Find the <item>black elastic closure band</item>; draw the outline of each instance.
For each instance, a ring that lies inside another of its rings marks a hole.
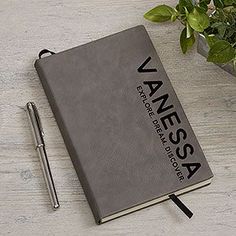
[[[42,56],[43,55],[47,53],[50,53],[52,55],[56,53],[47,49],[44,49],[40,51],[38,57],[39,55],[39,60]]]
[[[170,196],[169,194],[169,198],[185,213],[188,218],[190,218],[194,215],[193,214],[184,204],[175,194],[171,194]]]

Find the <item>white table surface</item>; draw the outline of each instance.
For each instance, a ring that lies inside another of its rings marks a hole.
[[[58,0],[0,0],[0,7],[0,189],[0,235],[44,235],[165,235],[236,235],[236,79],[213,64],[207,63],[203,57],[197,53],[195,49],[186,55],[182,55],[179,46],[179,36],[182,25],[178,23],[157,25],[145,21],[142,16],[144,12],[159,3],[175,5],[175,0],[131,0],[127,1],[117,0]],[[45,47],[58,52],[134,26],[139,24],[144,24],[149,33],[151,38],[203,149],[215,176],[210,186],[186,194],[180,197],[194,213],[193,219],[188,220],[170,200],[120,218],[102,225],[96,225],[80,184],[37,75],[33,66],[34,61],[39,51]],[[33,148],[33,142],[26,114],[21,108],[30,100],[35,101],[38,105],[46,135],[46,140],[50,162],[61,205],[60,209],[54,213],[50,208],[49,199],[40,167],[38,155]]]

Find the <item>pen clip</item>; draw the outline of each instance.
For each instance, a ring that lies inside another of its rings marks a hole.
[[[44,132],[42,126],[41,120],[36,106],[32,101],[31,105],[32,103],[32,106],[35,116],[37,122],[40,132],[40,133],[42,137],[43,140]]]

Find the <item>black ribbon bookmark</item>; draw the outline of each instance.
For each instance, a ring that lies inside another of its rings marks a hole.
[[[169,198],[185,213],[188,218],[190,218],[194,215],[193,214],[184,204],[175,194],[171,194],[170,196],[169,194]]]
[[[56,53],[47,49],[44,49],[40,51],[38,57],[39,55],[39,60],[42,56],[43,55],[47,53],[50,53],[52,55]]]

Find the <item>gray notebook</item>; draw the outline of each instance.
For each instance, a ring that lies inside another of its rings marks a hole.
[[[150,39],[147,32],[143,26],[137,26],[102,39],[36,60],[35,66],[38,73],[75,168],[97,223],[102,223],[120,216],[162,201],[169,199],[170,194],[178,195],[203,186],[209,184],[213,175],[196,138]]]

